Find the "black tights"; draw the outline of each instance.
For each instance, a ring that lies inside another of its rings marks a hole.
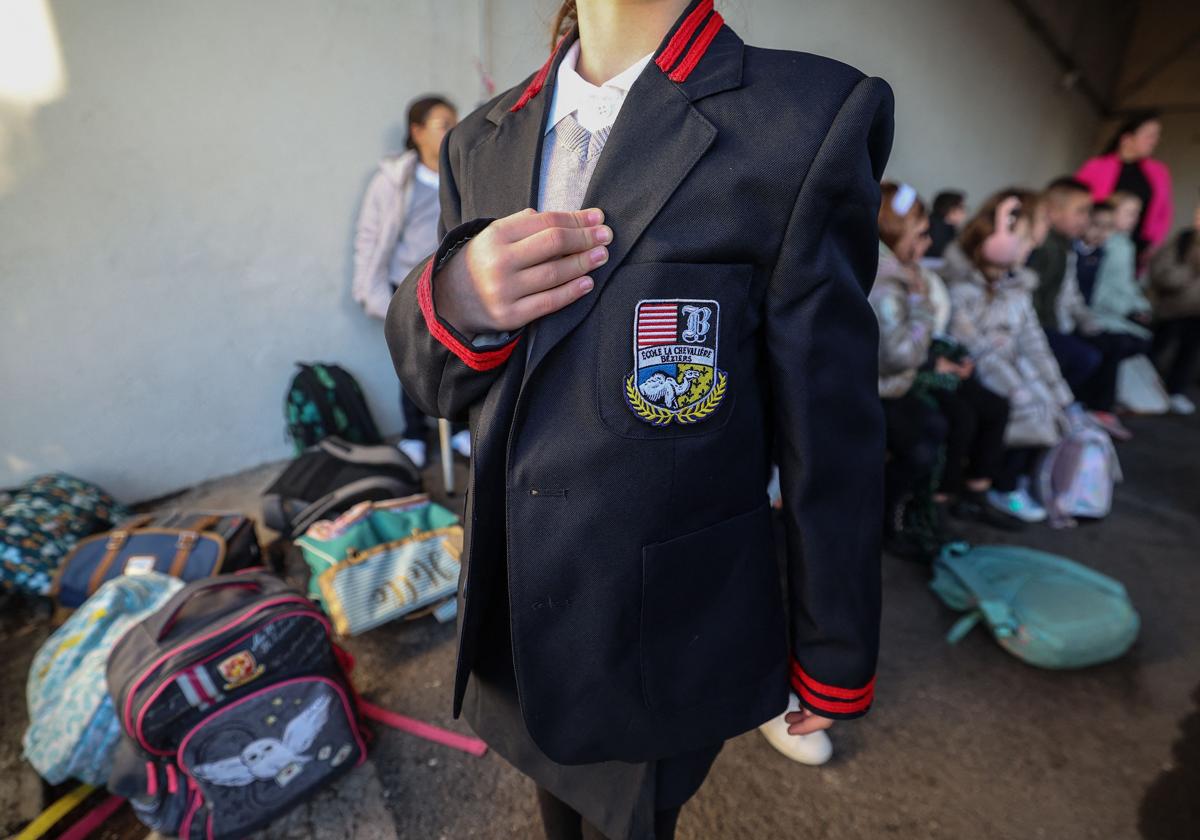
[[[1019,480],[1023,475],[1031,477],[1038,458],[1045,450],[1039,447],[1015,447],[1005,450],[1000,470],[996,477],[993,485],[995,490],[1006,493],[1016,490]]]
[[[581,815],[565,803],[543,788],[537,787],[537,799],[547,840],[605,840],[604,835],[582,819]],[[677,821],[681,808],[675,808],[655,811],[654,834],[655,840],[673,840]]]
[[[955,390],[937,392],[937,399],[948,424],[942,486],[948,494],[963,494],[969,483],[979,480],[994,482],[1001,470],[1004,451],[1004,434],[1009,416],[1009,405],[1006,399],[983,386],[976,377],[972,377],[960,382]]]

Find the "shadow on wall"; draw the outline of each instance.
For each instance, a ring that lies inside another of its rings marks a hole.
[[[46,0],[7,0],[0,8],[0,196],[4,192],[17,168],[18,157],[28,157],[34,154],[33,122],[38,108],[60,98],[66,90],[65,75],[57,32]]]

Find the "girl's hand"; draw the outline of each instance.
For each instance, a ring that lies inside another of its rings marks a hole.
[[[613,230],[603,224],[603,211],[593,208],[572,212],[538,212],[529,208],[492,222],[449,260],[437,273],[433,286],[434,306],[440,316],[469,338],[484,333],[513,331],[561,309],[588,293],[595,285],[587,273],[606,262]]]
[[[786,714],[784,719],[788,724],[788,732],[792,735],[806,735],[821,730],[830,728],[835,722],[831,719],[821,717],[806,708],[799,711]]]

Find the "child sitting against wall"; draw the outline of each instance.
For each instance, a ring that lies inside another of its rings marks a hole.
[[[936,310],[923,275],[915,269],[917,243],[929,224],[912,186],[883,182],[879,215],[880,254],[876,280],[868,297],[879,322],[879,391],[885,413],[889,459],[885,471],[885,543],[891,553],[914,559],[927,553],[922,535],[905,530],[903,520],[904,503],[918,488],[935,483],[947,425],[935,402],[920,399],[911,389],[919,370],[927,360],[935,332]]]
[[[1072,389],[1092,412],[1093,418],[1115,438],[1128,439],[1132,435],[1112,413],[1115,402],[1118,366],[1124,359],[1137,354],[1141,345],[1126,336],[1104,332],[1089,308],[1078,281],[1078,255],[1075,242],[1085,236],[1094,244],[1088,250],[1103,243],[1107,224],[1102,207],[1093,218],[1091,193],[1087,186],[1071,178],[1060,178],[1050,183],[1044,195],[1050,229],[1045,241],[1030,257],[1029,266],[1039,278],[1032,297],[1035,310],[1064,376]]]
[[[1150,285],[1156,318],[1160,321],[1155,333],[1155,356],[1161,357],[1174,348],[1174,353],[1164,369],[1165,382],[1170,396],[1171,411],[1186,416],[1195,413],[1197,407],[1184,391],[1194,385],[1200,369],[1200,206],[1197,206],[1192,225],[1165,243],[1153,257],[1150,269]]]
[[[1113,209],[1113,228],[1107,239],[1089,302],[1089,306],[1099,326],[1106,332],[1129,335],[1144,340],[1150,339],[1151,304],[1141,289],[1136,276],[1136,249],[1132,236],[1141,214],[1142,200],[1130,192],[1116,192],[1107,200]]]
[[[943,277],[925,265],[924,257],[931,243],[932,221],[929,233],[919,236],[911,269],[922,274],[935,310],[934,337],[928,359],[917,376],[912,390],[919,397],[936,402],[948,424],[939,485],[932,500],[956,519],[977,522],[1005,530],[1018,530],[1022,523],[1004,507],[991,504],[987,497],[1002,466],[1004,451],[1004,435],[1009,415],[1008,400],[984,386],[975,374],[975,365],[966,348],[948,334],[952,303]]]
[[[1021,189],[1008,189],[989,198],[965,226],[958,240],[948,248],[942,274],[948,283],[952,305],[950,335],[968,350],[982,385],[1007,399],[1010,409],[1004,436],[1006,448],[992,488],[985,496],[990,504],[1025,522],[1045,521],[1047,511],[1029,494],[1029,477],[1039,454],[1059,441],[1066,424],[1066,410],[1075,397],[1064,379],[1033,307],[1032,291],[1039,280],[1024,264],[1031,251],[1046,236],[1046,217],[1037,195]]]

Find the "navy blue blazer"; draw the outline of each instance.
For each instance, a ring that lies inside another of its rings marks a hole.
[[[473,460],[468,493],[454,710],[457,717],[477,647],[481,609],[492,587],[507,586],[516,681],[524,722],[538,747],[558,763],[652,759],[689,751],[747,731],[783,710],[789,684],[807,707],[828,718],[856,718],[872,704],[880,618],[880,543],[884,433],[877,387],[877,324],[866,296],[876,268],[879,183],[893,138],[893,100],[888,84],[838,62],[804,53],[747,47],[705,0],[692,1],[627,94],[582,204],[601,208],[614,232],[608,263],[593,272],[594,291],[494,348],[476,349],[433,310],[436,268],[452,248],[501,217],[535,205],[544,125],[559,61],[577,34],[566,35],[538,73],[470,114],[448,134],[441,152],[442,245],[401,284],[387,315],[386,336],[399,377],[412,399],[430,415],[472,420]],[[781,590],[765,488],[772,458],[781,466],[787,558],[786,593]]]

